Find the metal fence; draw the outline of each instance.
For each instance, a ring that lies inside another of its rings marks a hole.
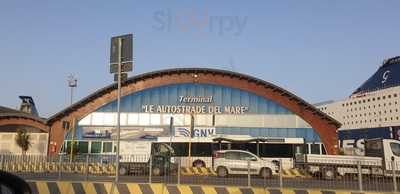
[[[271,164],[275,165],[266,173],[265,166],[258,164],[261,161],[241,160],[218,162],[212,162],[211,166],[197,167],[190,167],[193,161],[176,158],[171,162],[166,158],[155,156],[130,155],[120,157],[120,182],[153,183],[204,185],[219,185],[252,186],[268,188],[329,189],[342,189],[360,191],[398,191],[400,162],[389,162],[385,164],[379,164],[375,162],[349,161],[314,161],[314,163],[294,163],[292,169],[283,169],[279,160]],[[114,181],[116,172],[115,161],[115,155],[91,155],[79,155],[72,158],[68,155],[44,156],[0,155],[0,169],[16,174],[27,180],[57,180],[80,181]],[[187,165],[181,162],[187,160]]]

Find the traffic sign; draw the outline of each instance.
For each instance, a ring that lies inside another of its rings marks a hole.
[[[118,64],[119,62],[124,63],[132,63],[133,59],[133,38],[132,34],[128,34],[126,35],[119,36],[113,37],[111,38],[110,59],[110,64]],[[121,49],[119,49],[119,40],[121,40]],[[121,56],[120,60],[119,61],[118,56]],[[121,51],[121,53],[118,52]]]
[[[129,72],[133,70],[133,67],[132,62],[128,62],[126,63],[122,63],[121,66],[121,72]],[[110,67],[110,73],[118,73],[118,64],[111,64]]]
[[[126,81],[128,76],[127,77],[127,73],[121,73],[121,82],[122,82]],[[118,82],[118,73],[117,73],[115,74],[114,75],[114,81]]]

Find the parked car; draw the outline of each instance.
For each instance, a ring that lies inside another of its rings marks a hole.
[[[231,174],[244,174],[242,175],[248,174],[248,162],[250,162],[250,175],[259,175],[264,178],[269,178],[278,173],[280,168],[273,162],[264,160],[253,154],[247,151],[239,150],[221,150],[219,151],[215,151],[213,157],[213,169],[219,177],[225,177]]]
[[[26,182],[21,178],[11,173],[3,171],[0,171],[0,193],[3,194],[9,193],[14,194],[31,194],[32,192],[27,182]]]

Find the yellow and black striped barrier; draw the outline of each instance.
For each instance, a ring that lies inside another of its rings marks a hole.
[[[217,175],[212,168],[196,167],[181,167],[181,175],[190,176],[215,176]],[[304,171],[299,169],[298,169],[284,169],[282,172],[282,177],[287,178],[310,178],[313,177]]]
[[[203,176],[216,176],[216,173],[211,169],[213,168],[197,167],[181,167],[181,175],[185,175],[188,176],[192,175]]]
[[[324,190],[312,190],[290,189],[271,189],[238,187],[222,186],[187,185],[176,185],[154,184],[121,183],[116,185],[109,182],[104,183],[98,182],[67,182],[63,181],[55,182],[50,182],[39,181],[35,182],[28,182],[32,190],[33,194],[390,194],[386,192],[362,192],[346,191]]]
[[[306,172],[300,169],[283,169],[282,172],[282,177],[287,178],[311,178],[312,176]]]

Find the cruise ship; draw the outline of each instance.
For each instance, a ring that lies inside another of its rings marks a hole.
[[[321,103],[314,105],[319,109],[342,123],[342,127],[338,130],[339,146],[342,148],[357,148],[355,154],[363,155],[364,140],[373,138],[400,139],[400,103],[400,56],[385,60],[383,63],[373,75],[358,88],[346,99],[338,101],[330,101]]]

